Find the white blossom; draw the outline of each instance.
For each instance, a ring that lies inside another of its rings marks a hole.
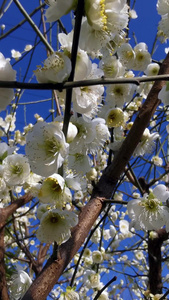
[[[53,174],[53,175],[49,177],[44,180],[38,194],[39,198],[39,200],[43,203],[47,203],[55,205],[56,208],[63,208],[66,204],[66,203],[71,201],[72,197],[72,195],[68,187],[66,187],[64,178],[58,174]]]
[[[32,171],[39,175],[47,177],[57,172],[58,169],[62,164],[67,155],[69,146],[66,142],[64,135],[56,121],[52,123],[41,122],[37,122],[31,131],[29,131],[26,137],[26,146],[25,150],[29,160]]]
[[[95,30],[111,31],[114,33],[116,33],[123,29],[127,27],[128,21],[128,7],[126,3],[126,0],[118,1],[119,0],[111,1],[107,0],[103,1],[99,0],[100,1],[94,0],[86,0],[85,3],[85,9],[88,22]]]
[[[155,157],[154,155],[151,159],[151,160],[154,164],[154,165],[158,166],[162,166],[163,162],[162,158],[160,158],[157,154]]]
[[[79,48],[78,49],[76,63],[75,69],[75,73],[74,80],[82,80],[89,76],[89,75],[91,72],[92,68],[92,64],[90,59],[86,51],[83,50]],[[69,53],[71,56],[72,44],[73,32],[72,30],[69,34],[61,33],[58,34],[58,38],[61,45],[61,47],[64,51],[65,53]]]
[[[69,76],[71,71],[71,62],[68,56],[67,56],[62,52],[56,52],[47,57],[49,58],[47,58],[44,62],[44,66],[43,67],[39,66],[37,68],[34,72],[36,76],[38,82],[43,83],[51,82],[52,83],[62,82],[67,79],[68,79]]]
[[[16,274],[12,275],[10,282],[9,290],[10,292],[10,299],[13,300],[18,300],[22,298],[32,283],[32,281],[29,276],[26,272],[19,268]]]
[[[61,295],[59,299],[60,300],[79,300],[80,298],[79,299],[79,295],[76,291],[75,293],[75,289],[68,286],[66,289],[66,292],[61,293]]]
[[[158,95],[158,97],[166,107],[167,106],[169,105],[169,82],[167,82],[162,88]]]
[[[71,10],[76,8],[77,0],[68,0],[70,1],[64,0],[48,0],[49,8],[47,9],[46,14],[47,22],[53,22],[59,19],[64,15],[68,14]]]
[[[159,138],[159,134],[156,132],[150,133],[149,129],[147,127],[144,131],[143,136],[142,134],[141,140],[137,146],[133,154],[134,158],[135,156],[144,155],[146,153],[151,153],[154,145],[154,141]]]
[[[94,263],[98,264],[103,262],[103,256],[101,252],[102,251],[97,250],[95,251],[93,251],[92,254],[93,263]]]
[[[80,36],[79,47],[83,50],[87,51],[87,53],[94,57],[98,55],[101,48],[106,46],[106,45],[109,41],[111,37],[110,33],[106,31],[100,30],[96,30],[91,26],[89,24],[86,18],[87,17],[83,17],[83,20],[81,28]]]
[[[124,234],[124,235],[128,234],[129,230],[129,222],[126,220],[120,220],[119,222],[119,226],[120,232]]]
[[[12,57],[16,60],[18,60],[22,55],[20,52],[13,49],[12,48],[11,53]]]
[[[30,165],[29,167],[28,159],[21,154],[11,154],[13,155],[8,155],[3,161],[4,170],[3,175],[3,177],[7,184],[11,186],[14,185],[14,186],[18,185],[22,185],[27,179],[30,173]]]
[[[41,216],[39,229],[38,229],[36,234],[38,239],[43,243],[50,243],[54,241],[59,245],[66,241],[71,237],[71,233],[70,229],[78,224],[78,216],[73,212],[67,211],[65,210],[63,211],[59,209],[53,209],[48,211],[47,211]]]
[[[163,184],[158,184],[152,191],[149,195],[145,194],[142,198],[135,200],[133,200],[129,201],[127,208],[128,208],[128,213],[131,220],[131,222],[130,227],[134,227],[135,229],[152,230],[157,230],[164,226],[166,224],[169,217],[169,209],[166,205],[165,207],[162,202],[164,202],[168,199],[169,195],[169,192]]]
[[[9,60],[5,58],[1,52],[0,53],[0,81],[15,81],[16,79],[16,71],[12,69],[12,67],[10,64]],[[14,93],[13,89],[4,88],[0,88],[0,111],[5,110],[5,109],[10,103],[13,99],[14,95]]]

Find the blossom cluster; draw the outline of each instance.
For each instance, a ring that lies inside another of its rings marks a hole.
[[[74,73],[74,82],[81,81],[81,86],[73,88],[71,102],[71,110],[67,116],[66,90],[56,91],[58,114],[52,121],[47,121],[37,114],[35,124],[28,124],[21,133],[16,126],[17,105],[14,101],[16,95],[12,89],[0,89],[0,111],[5,110],[9,104],[14,112],[0,119],[0,206],[3,207],[10,203],[12,197],[29,192],[38,202],[38,207],[35,211],[37,218],[37,229],[33,234],[42,243],[51,244],[55,242],[59,246],[70,238],[72,229],[78,224],[78,215],[80,210],[88,201],[105,168],[111,163],[132,128],[136,115],[151,89],[153,82],[143,83],[138,86],[132,83],[120,83],[124,79],[134,79],[138,73],[142,78],[158,74],[160,65],[152,60],[147,44],[142,41],[133,46],[127,35],[129,20],[137,17],[136,12],[130,10],[126,0],[86,0],[84,8]],[[114,270],[114,259],[112,255],[125,240],[133,237],[135,230],[151,231],[150,238],[155,238],[157,230],[164,227],[169,233],[169,211],[168,204],[169,192],[163,182],[168,180],[160,174],[161,170],[167,168],[167,154],[162,156],[162,147],[166,141],[160,136],[161,124],[157,123],[158,116],[168,122],[169,88],[168,81],[159,92],[158,97],[161,102],[158,112],[152,117],[149,127],[145,129],[139,142],[133,153],[133,164],[144,160],[150,165],[149,172],[156,171],[160,173],[158,181],[154,179],[153,187],[145,190],[139,183],[135,175],[130,176],[130,167],[121,178],[122,183],[131,182],[132,188],[138,190],[131,193],[127,199],[134,198],[128,202],[127,211],[120,210],[113,204],[109,210],[104,209],[94,225],[91,241],[94,246],[90,249],[86,247],[82,256],[83,263],[79,266],[77,283],[82,286],[80,295],[71,287],[67,287],[66,291],[60,290],[53,291],[53,295],[62,299],[90,299],[87,295],[90,289],[93,299],[103,287],[100,272],[110,273],[109,269]],[[74,33],[74,27],[70,33],[58,33],[59,49],[48,55],[42,65],[37,66],[34,75],[39,83],[63,83],[69,80],[72,70],[72,48]],[[45,13],[47,23],[54,22],[77,8],[78,0],[47,0],[48,7]],[[146,277],[148,272],[144,251],[147,251],[147,244],[143,243],[144,250],[135,250],[132,260],[126,254],[118,253],[116,258],[119,264],[124,263],[126,268],[131,264],[134,268],[140,261],[139,269]],[[161,17],[158,27],[158,35],[163,41],[169,38],[169,1],[163,0],[157,0],[157,10]],[[19,299],[31,283],[30,279],[22,269],[10,284],[10,291]],[[0,80],[16,81],[16,73],[8,60],[0,52]],[[30,220],[33,216],[28,212],[28,206],[18,209],[14,214],[16,220],[21,213],[20,222],[30,227]],[[123,203],[123,195],[127,192],[117,190],[113,195],[113,199],[106,199],[118,203]],[[113,286],[109,294],[106,289],[99,298],[108,300],[116,294]],[[109,222],[102,230],[97,225],[104,215],[108,216]],[[11,53],[16,62],[23,54],[13,49]],[[106,261],[109,267],[98,272],[99,266]],[[103,84],[105,78],[110,80],[117,79],[118,83]],[[25,239],[24,244],[28,244],[26,229],[22,229],[22,235]],[[65,117],[70,119],[66,134],[64,129]],[[169,134],[169,125],[162,127],[163,133]],[[139,289],[134,286],[135,295],[141,298]],[[120,289],[125,283],[121,282],[116,285],[116,289]],[[80,258],[78,253],[74,258],[75,265]],[[28,44],[24,51],[31,51],[32,46]],[[96,82],[99,78],[101,83],[85,85],[89,82]],[[6,236],[6,243],[12,243],[10,238]],[[102,247],[101,238],[108,247]],[[73,275],[67,271],[64,276]],[[149,173],[146,177],[153,181]],[[146,283],[141,287],[145,291]],[[17,224],[16,230],[21,226]]]

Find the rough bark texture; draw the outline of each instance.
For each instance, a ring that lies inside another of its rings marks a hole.
[[[6,275],[4,259],[5,250],[4,241],[4,232],[5,228],[3,227],[5,223],[5,216],[3,210],[0,210],[0,299],[3,300],[9,300],[7,286],[6,279]]]
[[[152,294],[162,294],[162,278],[161,273],[162,269],[161,260],[161,247],[164,241],[168,239],[168,233],[166,233],[165,229],[161,229],[157,231],[158,235],[158,237],[154,239],[153,240],[149,239],[148,244],[148,251],[149,271],[149,288]]]
[[[20,207],[29,202],[32,198],[33,197],[29,194],[26,194],[12,203],[12,204],[7,207],[3,208],[0,208],[0,300],[9,300],[8,292],[7,288],[6,275],[5,264],[4,260],[5,250],[4,238],[5,224],[8,217],[12,215],[12,213],[16,211],[16,209]]]
[[[50,258],[46,266],[42,271],[38,278],[36,279],[23,298],[23,300],[45,300],[49,292],[57,281],[65,268],[80,247],[87,236],[92,226],[103,208],[104,203],[104,199],[111,197],[113,191],[121,175],[124,171],[126,165],[140,140],[143,133],[156,109],[160,102],[158,99],[158,94],[165,82],[163,81],[159,81],[154,83],[152,88],[132,127],[122,146],[116,155],[113,161],[105,171],[93,192],[91,199],[88,204],[84,207],[79,217],[79,224],[73,229],[71,238],[65,243],[60,246],[60,257],[58,259]],[[169,53],[161,66],[159,74],[169,74]]]

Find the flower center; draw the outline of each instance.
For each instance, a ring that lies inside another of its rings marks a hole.
[[[12,165],[11,168],[11,172],[14,174],[18,175],[22,174],[23,170],[23,166],[21,165]]]
[[[58,218],[56,216],[52,216],[50,219],[50,222],[53,223],[57,223],[58,222]]]
[[[124,115],[122,110],[117,108],[113,109],[109,112],[107,119],[107,122],[106,120],[108,127],[112,128],[113,127],[117,127],[123,124],[124,120]]]
[[[44,148],[47,156],[49,156],[49,157],[57,154],[59,151],[61,147],[60,144],[60,142],[53,138],[47,138],[45,141]]]
[[[149,198],[140,203],[141,206],[145,207],[146,210],[150,212],[154,212],[158,211],[159,206],[163,205],[162,204],[157,198],[155,198],[154,194],[151,192],[148,197]]]
[[[139,62],[140,61],[144,60],[144,55],[142,53],[138,53],[136,56],[136,58]]]
[[[114,94],[118,95],[123,96],[124,93],[122,87],[116,87],[114,90]]]
[[[62,192],[61,186],[59,184],[57,180],[57,179],[52,178],[48,178],[44,181],[49,185],[49,189],[53,191],[54,192],[58,193]]]

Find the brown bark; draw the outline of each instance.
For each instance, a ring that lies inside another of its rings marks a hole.
[[[158,235],[158,237],[152,240],[153,239],[149,239],[148,242],[148,251],[149,271],[149,288],[151,293],[155,295],[156,294],[162,294],[162,278],[161,274],[162,268],[161,262],[162,264],[161,257],[161,247],[164,241],[167,240],[169,235],[168,234],[165,230],[166,229],[161,229],[157,231]]]
[[[26,194],[12,203],[12,204],[7,207],[3,208],[0,209],[0,300],[9,300],[8,292],[7,288],[6,275],[5,264],[4,260],[5,252],[4,235],[5,229],[5,224],[7,219],[12,213],[16,211],[16,209],[22,206],[32,200],[32,196],[30,194]]]
[[[49,292],[57,281],[60,276],[67,265],[78,250],[87,236],[92,226],[103,208],[105,198],[110,198],[118,180],[125,169],[125,167],[141,138],[143,133],[156,109],[160,102],[158,99],[158,94],[165,82],[163,81],[156,81],[153,86],[134,123],[122,146],[116,155],[112,163],[107,167],[100,180],[93,192],[91,199],[83,209],[79,217],[79,222],[72,232],[72,237],[65,243],[60,246],[60,257],[58,259],[50,258],[46,266],[42,271],[38,278],[36,279],[23,298],[23,300],[45,300]],[[169,53],[161,66],[159,74],[169,74]]]
[[[8,292],[7,288],[6,275],[5,265],[4,258],[5,251],[4,238],[4,233],[5,229],[4,226],[6,218],[4,217],[6,217],[3,209],[0,209],[0,299],[3,300],[9,300]]]

